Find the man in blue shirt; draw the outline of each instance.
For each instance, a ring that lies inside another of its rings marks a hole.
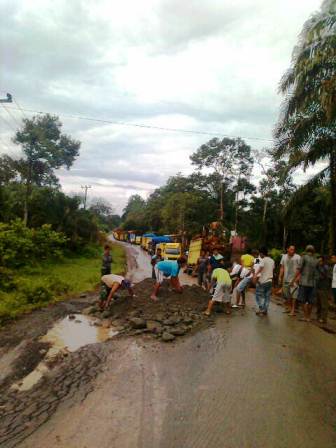
[[[171,261],[167,260],[161,261],[156,264],[154,269],[155,271],[156,281],[153,292],[151,296],[151,300],[158,301],[157,295],[159,291],[161,285],[165,278],[170,278],[171,285],[176,292],[182,293],[182,288],[179,281],[178,277],[180,269],[186,265],[186,260],[183,256],[176,260],[178,261]]]

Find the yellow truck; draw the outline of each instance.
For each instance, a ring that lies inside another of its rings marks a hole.
[[[203,248],[204,243],[204,239],[202,238],[197,238],[192,240],[191,240],[188,251],[188,256],[187,263],[188,267],[195,267],[197,263],[197,261],[200,256],[201,251]]]
[[[162,251],[162,255],[164,259],[169,260],[177,260],[182,254],[182,248],[181,243],[162,243],[157,247],[160,247]]]
[[[135,239],[135,244],[137,245],[141,245],[141,241],[142,237],[140,236],[136,236]]]
[[[231,254],[230,249],[230,245],[225,245],[220,242],[217,238],[212,236],[207,238],[198,237],[191,240],[188,251],[187,266],[187,272],[190,274],[194,274],[197,263],[199,256],[200,258],[201,250],[203,250],[211,254],[216,247],[219,251],[224,257],[224,258],[229,259]]]

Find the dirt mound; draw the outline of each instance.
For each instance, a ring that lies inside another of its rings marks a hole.
[[[203,314],[209,299],[209,295],[197,286],[185,286],[182,295],[170,290],[169,282],[164,283],[160,290],[158,302],[154,302],[150,298],[153,286],[153,281],[149,278],[134,286],[136,297],[130,298],[123,292],[114,301],[109,310],[100,313],[97,307],[91,307],[86,311],[90,314],[98,318],[98,325],[106,326],[107,325],[115,326],[121,334],[133,335],[148,334],[163,341],[168,342],[173,341],[175,337],[182,336],[210,325],[214,322]]]

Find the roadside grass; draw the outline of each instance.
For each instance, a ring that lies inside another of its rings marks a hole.
[[[13,319],[19,315],[48,305],[48,304],[74,296],[86,291],[92,291],[99,285],[101,265],[102,249],[100,246],[91,246],[79,255],[65,255],[61,260],[53,261],[45,261],[33,266],[27,266],[15,272],[14,279],[15,288],[6,292],[0,290],[0,325],[8,320]],[[117,274],[121,274],[125,272],[126,259],[125,252],[122,246],[115,244],[111,245],[112,262],[112,271]]]

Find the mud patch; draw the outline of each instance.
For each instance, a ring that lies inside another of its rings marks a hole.
[[[41,339],[37,345],[41,347],[50,347],[48,351],[44,349],[38,351],[38,353],[45,355],[45,360],[36,365],[37,356],[29,357],[29,353],[20,359],[20,364],[22,364],[21,372],[31,372],[22,379],[22,374],[21,381],[14,384],[12,388],[21,392],[29,390],[39,382],[52,366],[70,352],[74,352],[87,345],[97,343],[104,342],[119,333],[112,328],[104,328],[96,325],[96,320],[91,317],[79,314],[80,315],[70,315],[57,322]]]

